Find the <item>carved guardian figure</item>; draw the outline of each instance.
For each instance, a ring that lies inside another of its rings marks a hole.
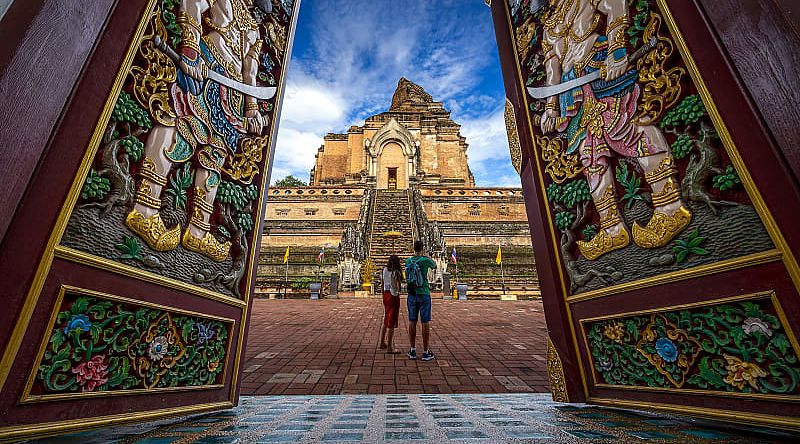
[[[637,80],[638,72],[629,65],[626,32],[629,22],[627,1],[623,0],[552,0],[545,13],[542,45],[548,85],[554,85],[580,78],[597,70],[601,70],[601,78],[547,98],[540,124],[543,133],[563,133],[568,144],[567,153],[579,153],[595,206],[600,218],[600,230],[590,241],[577,241],[580,252],[590,261],[608,252],[626,247],[632,239],[641,248],[657,248],[665,245],[690,224],[692,214],[683,203],[676,168],[664,135],[656,126],[635,123],[635,117],[640,90]],[[614,175],[609,167],[612,157],[634,158],[644,171],[645,179],[652,189],[653,216],[645,227],[634,223],[630,233],[622,220],[619,202],[614,190]],[[602,18],[606,24],[604,31],[597,31]]]
[[[182,29],[179,68],[176,82],[170,86],[170,96],[177,118],[174,126],[157,126],[149,133],[145,148],[145,157],[139,169],[140,182],[136,195],[136,204],[126,218],[126,225],[157,251],[172,250],[181,242],[186,249],[200,253],[216,261],[223,261],[229,256],[230,242],[220,243],[210,232],[210,220],[217,189],[220,183],[220,171],[227,158],[238,152],[239,143],[246,134],[260,134],[267,124],[265,117],[261,115],[256,98],[206,78],[210,70],[243,84],[256,86],[262,40],[259,29],[260,19],[272,10],[270,0],[182,0],[177,20]],[[191,162],[195,168],[189,227],[181,234],[181,226],[167,228],[160,215],[161,197],[167,182],[166,176],[172,164]]]

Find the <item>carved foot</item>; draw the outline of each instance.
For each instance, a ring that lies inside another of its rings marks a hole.
[[[158,212],[147,218],[133,208],[126,218],[125,223],[128,228],[145,240],[150,247],[157,251],[166,251],[175,249],[180,241],[180,225],[171,229],[167,229],[163,222]]]
[[[230,250],[231,242],[227,241],[221,244],[208,232],[205,233],[204,238],[200,239],[191,234],[190,230],[187,228],[184,233],[182,240],[182,245],[187,249],[204,255],[217,262],[222,262],[228,257]]]
[[[632,229],[632,233],[634,241],[637,245],[643,248],[656,248],[664,246],[668,243],[678,234],[691,223],[692,213],[684,206],[682,206],[671,215],[659,211],[655,211],[651,219],[645,227],[641,227],[638,223],[634,223]]]
[[[606,230],[602,230],[595,235],[590,241],[578,241],[576,242],[582,255],[589,260],[594,260],[611,251],[626,247],[630,242],[630,236],[626,228],[623,227],[618,234],[614,235],[608,234]]]

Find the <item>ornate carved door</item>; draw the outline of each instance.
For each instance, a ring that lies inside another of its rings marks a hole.
[[[0,440],[39,436],[107,424],[232,407],[238,402],[239,379],[265,201],[283,86],[300,0],[242,0],[192,1],[142,0],[94,3],[94,15],[67,14],[52,22],[54,1],[14,3],[2,23],[29,24],[4,45],[2,56],[32,47],[59,47],[53,39],[80,40],[76,48],[87,46],[85,64],[76,68],[73,84],[65,84],[63,110],[46,146],[24,136],[26,129],[18,127],[15,151],[43,153],[31,174],[24,196],[17,202],[0,247],[0,284],[4,291],[0,335]],[[42,58],[38,64],[16,64],[2,75],[3,86],[26,88],[26,67],[74,66],[72,60],[53,63],[71,55],[44,52],[25,56]]]
[[[800,323],[800,275],[794,253],[800,246],[796,214],[800,199],[787,146],[775,142],[718,44],[701,2],[653,0],[509,0],[491,2],[508,99],[510,132],[522,148],[522,177],[550,336],[548,359],[554,399],[653,409],[791,427],[800,427],[800,349],[796,340]],[[761,51],[736,55],[753,63],[765,55]],[[758,62],[781,66],[781,59]],[[770,106],[794,107],[788,102]]]

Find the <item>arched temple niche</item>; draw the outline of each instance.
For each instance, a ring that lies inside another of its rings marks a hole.
[[[382,189],[396,188],[401,190],[408,188],[408,161],[403,149],[397,142],[392,141],[385,144],[377,161],[377,188]],[[394,186],[390,185],[393,178]]]

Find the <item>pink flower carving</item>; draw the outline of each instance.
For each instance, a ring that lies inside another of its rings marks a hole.
[[[84,390],[93,391],[95,388],[104,384],[108,381],[107,374],[107,366],[104,355],[97,355],[90,359],[89,361],[80,363],[71,370],[76,376],[76,379],[79,385],[83,387]]]

